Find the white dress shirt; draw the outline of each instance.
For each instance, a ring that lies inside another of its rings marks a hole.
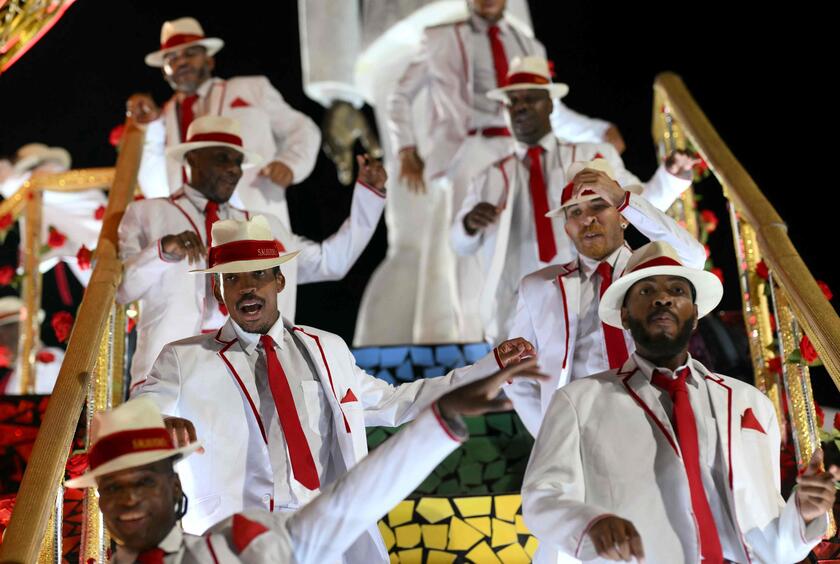
[[[580,279],[581,279],[578,317],[575,339],[574,357],[571,372],[572,381],[610,369],[602,323],[598,314],[600,296],[601,276],[595,271],[601,262],[606,262],[613,267],[613,280],[621,274],[632,252],[623,244],[602,261],[598,261],[582,255],[579,256]]]
[[[650,380],[655,370],[670,379],[677,379],[677,373],[684,368],[689,368],[689,375],[686,380],[690,403],[695,416],[698,438],[698,445],[700,457],[700,469],[704,488],[715,522],[725,560],[739,562],[738,558],[741,553],[741,542],[728,505],[725,501],[725,492],[729,485],[720,481],[723,477],[723,472],[714,472],[714,468],[724,468],[723,453],[720,448],[720,441],[704,378],[693,369],[690,354],[687,355],[686,362],[674,371],[662,367],[658,367],[634,351],[633,356],[641,372]],[[674,422],[673,403],[668,392],[661,389],[654,385],[653,388],[672,423]]]
[[[293,334],[284,327],[281,316],[267,333],[276,343],[275,352],[289,383],[298,416],[317,470],[319,479],[323,481],[330,466],[334,444],[332,413],[309,355]],[[294,478],[287,443],[280,424],[268,379],[266,355],[260,340],[261,335],[247,332],[233,322],[239,342],[248,356],[248,361],[255,375],[257,389],[259,393],[259,412],[269,437],[268,447],[274,478],[273,507],[277,510],[293,510],[305,504],[321,490],[309,490]],[[247,506],[265,506],[264,499]],[[280,480],[283,475],[286,479]]]

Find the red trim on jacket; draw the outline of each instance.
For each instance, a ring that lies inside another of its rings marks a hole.
[[[628,384],[628,381],[636,371],[638,369],[635,369],[622,379],[622,383],[625,387],[628,393],[639,405],[660,429],[679,458],[681,458],[680,452],[675,442],[663,424],[656,416],[649,407],[635,392]]]
[[[318,336],[305,332],[301,327],[293,327],[292,331],[298,331],[314,340],[320,352],[324,366],[326,367],[327,373],[334,396],[339,403],[339,410],[341,411],[347,433],[352,433],[348,420],[335,391],[331,370],[327,361],[325,353]]]
[[[267,433],[258,410],[257,410],[254,402],[244,383],[231,363],[224,354],[237,340],[225,341],[220,340],[221,330],[220,328],[215,338],[216,341],[226,345],[217,353],[227,366],[229,370],[234,377],[238,385],[244,394],[248,402],[254,416],[258,424],[264,442],[268,445],[267,437]]]

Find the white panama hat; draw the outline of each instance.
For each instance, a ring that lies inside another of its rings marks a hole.
[[[267,219],[261,215],[257,215],[246,221],[220,220],[212,224],[212,245],[208,251],[208,268],[190,271],[196,273],[231,273],[250,272],[275,267],[295,258],[300,251],[286,253],[284,247],[272,234]]]
[[[213,37],[205,37],[203,29],[199,22],[191,17],[185,17],[163,23],[161,30],[160,49],[145,56],[145,64],[154,67],[164,67],[164,56],[171,51],[184,48],[196,44],[204,46],[207,50],[207,54],[211,56],[218,52],[224,45],[223,40]]]
[[[240,125],[236,119],[220,116],[208,115],[195,119],[188,128],[186,141],[168,148],[165,152],[167,156],[179,162],[184,163],[186,153],[200,148],[221,146],[231,148],[243,154],[244,158],[242,167],[247,168],[261,164],[263,160],[259,154],[244,149]]]
[[[569,92],[569,86],[563,83],[553,83],[551,77],[551,70],[548,61],[541,57],[527,56],[525,57],[515,57],[510,64],[506,80],[506,85],[489,91],[485,94],[489,98],[504,103],[508,101],[507,93],[515,90],[540,89],[548,91],[550,98],[554,99],[561,98]]]

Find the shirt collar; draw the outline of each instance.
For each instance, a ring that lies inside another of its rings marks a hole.
[[[184,196],[203,214],[209,200],[199,191],[188,184],[184,184]],[[223,210],[227,208],[229,202],[219,203],[219,210]]]
[[[604,259],[600,260],[596,260],[585,256],[579,253],[579,263],[580,271],[583,276],[584,280],[589,280],[595,272],[598,266],[602,262],[607,262],[613,269],[613,281],[616,277],[616,267],[623,245],[619,247]]]
[[[170,531],[166,537],[157,546],[167,554],[176,553],[180,551],[183,545],[183,533],[180,524],[176,524]],[[133,550],[118,545],[113,560],[114,564],[133,564],[136,560],[139,553]]]
[[[638,367],[648,380],[652,380],[652,375],[654,371],[658,371],[670,379],[676,379],[676,373],[680,371],[684,368],[689,368],[689,378],[687,379],[697,383],[700,379],[692,368],[693,362],[690,353],[687,353],[687,357],[686,362],[674,371],[667,368],[655,366],[652,362],[639,355],[637,352],[633,352],[632,356]]]
[[[244,330],[231,318],[231,323],[242,348],[249,356],[253,354],[260,341],[261,334],[251,333]],[[268,332],[267,335],[273,339],[278,349],[284,350],[286,329],[281,315]]]
[[[546,154],[549,154],[556,146],[556,140],[553,131],[549,131],[544,137],[540,139],[538,144],[544,148]],[[514,150],[516,155],[519,160],[523,160],[527,154],[528,150],[530,146],[514,138]]]
[[[474,32],[479,33],[486,34],[489,29],[492,25],[496,25],[500,30],[500,32],[503,36],[507,31],[507,23],[504,17],[500,18],[497,22],[492,23],[471,11],[468,20]]]

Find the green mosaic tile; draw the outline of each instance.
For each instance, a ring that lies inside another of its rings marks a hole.
[[[490,414],[486,416],[487,426],[493,429],[495,429],[507,435],[512,435],[514,431],[513,416],[508,413],[501,413],[499,414]]]
[[[484,417],[465,417],[465,422],[471,436],[481,435],[485,435],[487,432],[487,425]]]
[[[479,462],[486,463],[493,461],[499,458],[501,454],[499,450],[492,440],[488,437],[476,437],[466,442],[464,447],[468,455]]]
[[[504,458],[490,463],[484,468],[483,479],[486,482],[499,479],[504,475],[506,468],[507,462]]]
[[[458,469],[458,473],[460,484],[463,486],[469,486],[481,484],[482,469],[482,465],[475,463],[471,463],[469,464],[462,464]]]

